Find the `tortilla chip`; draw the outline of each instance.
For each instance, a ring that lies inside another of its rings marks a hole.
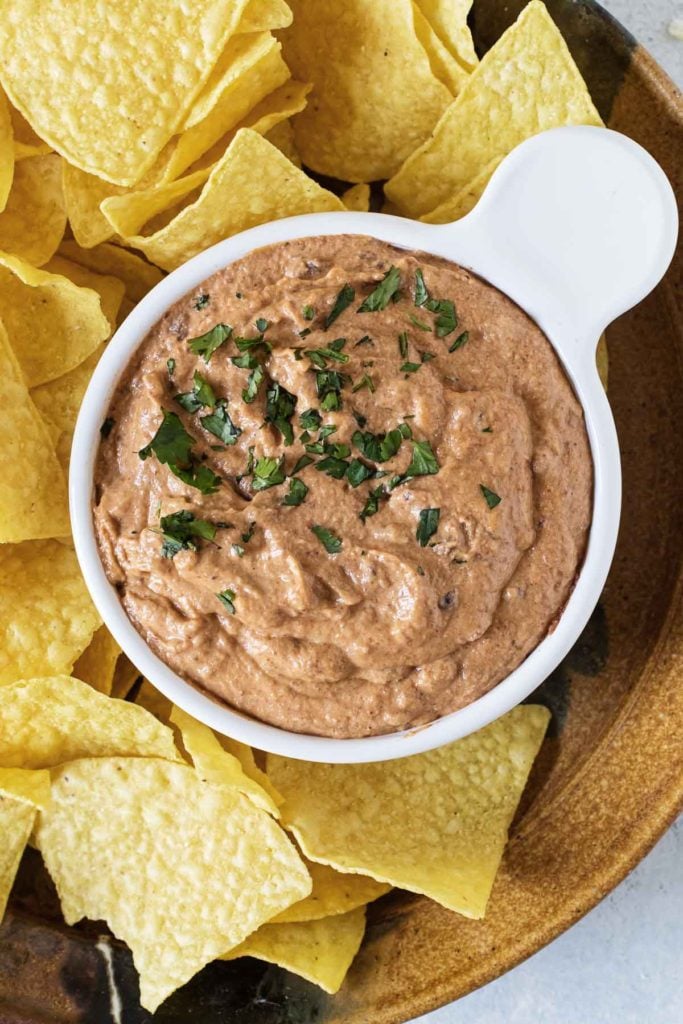
[[[478,62],[471,34],[467,22],[467,17],[472,6],[472,0],[415,0],[418,6],[442,42],[465,70],[472,71]]]
[[[292,11],[283,0],[249,0],[245,8],[237,28],[238,33],[274,30],[288,27],[292,22]]]
[[[419,217],[433,210],[462,189],[494,159],[505,155],[527,138],[552,127],[577,124],[602,125],[601,120],[563,38],[540,0],[532,0],[475,69],[462,91],[444,114],[428,140],[412,154],[385,187],[387,196],[410,216]]]
[[[259,768],[256,762],[253,749],[247,745],[229,737],[216,733],[217,739],[224,750],[236,757],[240,763],[245,774],[262,788],[269,796],[278,809],[283,802],[283,798],[272,783],[267,774]]]
[[[294,25],[282,35],[285,60],[297,79],[314,83],[312,100],[294,122],[296,142],[305,165],[318,172],[352,182],[362,182],[391,177],[412,152],[427,139],[437,121],[452,100],[452,94],[434,74],[427,54],[416,34],[412,0],[349,0],[341,6],[337,0],[293,0]]]
[[[106,243],[87,249],[81,248],[74,240],[64,240],[60,246],[58,254],[100,275],[110,275],[124,283],[126,297],[134,304],[138,303],[164,276],[161,271],[138,255],[120,246]]]
[[[68,475],[71,449],[76,420],[88,385],[93,372],[104,350],[103,344],[83,362],[63,376],[33,389],[30,394],[33,401],[44,420],[52,425],[58,431],[58,439],[55,444],[56,455],[65,475]]]
[[[50,261],[45,269],[65,277],[80,288],[87,288],[97,292],[100,298],[101,310],[109,322],[111,333],[115,329],[119,309],[125,293],[125,284],[115,277],[92,272],[81,265],[73,262],[60,255],[55,255]]]
[[[174,706],[171,701],[162,694],[145,679],[144,679],[140,688],[135,698],[135,703],[142,707],[164,724],[168,722]]]
[[[158,214],[172,207],[205,183],[210,173],[210,167],[192,173],[182,178],[162,184],[155,184],[146,189],[125,192],[119,196],[112,196],[102,201],[101,210],[114,232],[123,236],[136,234],[149,221]]]
[[[68,0],[14,0],[5,6],[4,32],[0,36],[0,79],[10,99],[43,138],[75,166],[116,184],[135,185],[180,125],[241,18],[247,0],[167,0],[162,6],[134,0],[118,0],[117,5],[75,4]],[[39,56],[27,40],[40,40]]]
[[[342,202],[293,166],[289,160],[256,132],[249,129],[241,129],[234,138],[224,156],[213,169],[198,199],[184,209],[167,225],[151,235],[132,235],[125,238],[126,244],[142,250],[152,262],[167,270],[174,269],[198,252],[227,237],[259,224],[284,217],[303,213],[344,210]]]
[[[95,633],[90,643],[74,665],[72,672],[74,677],[87,683],[100,692],[111,695],[116,664],[122,650],[103,624]]]
[[[253,957],[279,966],[306,979],[332,995],[338,991],[361,944],[365,928],[365,909],[361,907],[344,914],[309,922],[286,924],[265,924],[250,936],[238,947],[221,959],[235,959],[241,956]]]
[[[277,818],[279,814],[278,806],[260,785],[246,775],[239,760],[223,748],[212,730],[174,705],[170,715],[170,722],[179,729],[184,747],[201,778],[213,784],[234,786],[259,807]]]
[[[181,761],[170,730],[143,709],[132,703],[107,697],[80,680],[63,675],[22,680],[2,686],[0,709],[0,765],[35,769],[48,768],[83,757],[116,757],[164,758],[169,761]]]
[[[361,183],[353,186],[344,192],[341,197],[343,203],[348,210],[362,212],[368,212],[370,207],[370,185]]]
[[[15,168],[12,186],[5,209],[0,215],[0,249],[20,257],[35,266],[40,266],[48,261],[58,248],[66,226],[66,216],[61,181],[60,159],[54,155],[22,160]]]
[[[27,803],[0,796],[0,834],[2,838],[0,845],[0,923],[2,922],[10,892],[25,848],[31,834],[37,813],[36,808]]]
[[[302,162],[296,146],[292,122],[288,119],[281,122],[264,134],[264,138],[282,152],[294,165],[300,169],[302,168]]]
[[[63,191],[69,223],[77,243],[84,248],[89,248],[109,240],[114,234],[112,227],[100,210],[100,205],[103,200],[115,195],[122,195],[128,190],[124,187],[114,185],[92,174],[87,173],[63,160],[62,165]]]
[[[450,223],[467,215],[476,205],[483,194],[492,175],[502,160],[502,157],[496,157],[485,166],[482,171],[463,188],[436,208],[436,209],[420,218],[423,222],[437,224]]]
[[[328,866],[303,858],[312,879],[313,888],[311,894],[301,901],[286,909],[275,918],[273,923],[291,923],[317,920],[348,912],[375,900],[390,891],[392,887],[363,875],[343,874]]]
[[[5,768],[0,765],[0,797],[8,797],[14,800],[18,800],[40,809],[47,809],[50,804],[50,772],[43,769],[37,770],[18,768]]]
[[[118,659],[115,668],[114,676],[110,695],[115,698],[122,699],[126,699],[136,682],[142,677],[139,671],[125,655],[121,654]]]
[[[54,540],[37,540],[0,545],[0,684],[47,673],[56,675],[70,670],[75,661],[89,643],[101,620],[90,599],[72,547]]]
[[[101,308],[99,295],[91,289],[78,287],[65,277],[32,266],[19,258],[0,252],[0,308],[9,340],[30,388],[59,377],[85,360],[110,335],[110,324]]]
[[[10,346],[4,326],[0,319],[0,469],[0,544],[64,535],[69,533],[69,523],[66,482],[56,456],[50,433],[29,395],[16,357]],[[0,547],[0,565],[4,556],[4,548]],[[0,665],[3,656],[0,649]]]
[[[35,832],[36,844],[55,883],[66,922],[72,924],[84,917],[107,921],[114,934],[129,945],[140,977],[141,1004],[151,1012],[208,962],[235,947],[264,922],[310,890],[310,877],[292,844],[274,820],[235,788],[203,782],[192,768],[155,759],[100,758],[77,761],[53,772],[52,809],[41,814]]]
[[[14,154],[12,125],[9,105],[1,88],[0,91],[0,211],[4,210],[11,188],[14,171]],[[1,904],[1,892],[0,894],[0,906]]]
[[[163,174],[163,181],[172,180],[181,174],[230,130],[249,114],[252,108],[274,90],[286,83],[290,77],[289,70],[281,55],[281,46],[270,33],[259,33],[253,36],[238,36],[227,49],[232,51],[230,64],[222,69],[223,73],[208,95],[202,94],[192,111],[183,132],[169,144],[172,150]]]
[[[382,763],[350,765],[316,764],[268,756],[268,773],[286,800],[281,810],[283,823],[293,832],[306,856],[346,872],[362,873],[389,884],[430,897],[442,905],[471,918],[482,918],[506,842],[508,829],[548,723],[549,713],[544,707],[528,705],[518,707],[479,732],[447,746],[423,754]]]
[[[433,75],[448,89],[452,96],[458,96],[470,74],[458,62],[441,40],[421,10],[419,4],[413,2],[413,13],[415,32],[428,57]]]

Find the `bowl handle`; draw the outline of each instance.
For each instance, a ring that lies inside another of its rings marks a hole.
[[[455,223],[440,226],[439,251],[454,258],[466,250],[470,267],[486,267],[485,277],[519,303],[551,337],[559,338],[575,352],[564,352],[567,358],[592,350],[606,325],[646,296],[664,275],[675,250],[678,226],[677,206],[672,188],[660,166],[641,146],[619,133],[603,128],[580,126],[547,130],[521,144],[500,164],[473,213]]]

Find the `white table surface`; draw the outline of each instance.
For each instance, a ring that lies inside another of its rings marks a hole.
[[[414,1024],[635,1024],[676,1024],[683,1021],[683,818],[660,841],[629,877],[586,917],[543,950],[496,981],[450,1005],[416,1020]],[[679,85],[683,84],[683,42],[668,34],[668,26],[675,17],[683,20],[683,2],[672,0],[600,0],[654,56]]]

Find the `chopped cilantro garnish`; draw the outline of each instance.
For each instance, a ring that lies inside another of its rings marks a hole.
[[[229,339],[233,330],[231,326],[223,323],[218,323],[210,330],[204,334],[188,341],[188,345],[190,349],[194,354],[203,356],[204,360],[208,363],[215,351]]]
[[[259,363],[251,372],[248,378],[246,387],[242,392],[243,401],[247,404],[253,403],[257,396],[259,388],[265,377],[265,371]]]
[[[315,317],[315,310],[313,306],[308,304],[303,306],[302,313],[304,320],[308,321],[312,321]]]
[[[374,434],[370,432],[355,431],[352,437],[353,443],[365,458],[375,463],[383,463],[392,458],[398,451],[406,434],[405,430],[410,430],[405,423],[387,433]]]
[[[362,429],[367,425],[367,418],[363,415],[355,410],[352,410],[352,414],[358,426]]]
[[[359,514],[359,518],[364,522],[368,518],[375,515],[379,510],[381,500],[388,497],[387,492],[383,486],[379,485],[372,490],[369,495],[363,508]]]
[[[355,295],[355,290],[347,283],[341,289],[332,308],[325,318],[324,323],[324,330],[328,330],[332,324],[348,307],[354,301]]]
[[[218,599],[230,614],[234,615],[236,611],[234,602],[236,595],[234,591],[230,589],[226,589],[216,595]]]
[[[298,440],[302,443],[306,443],[310,442],[312,436],[308,430],[304,430],[300,435]]]
[[[437,532],[440,515],[440,508],[425,508],[420,511],[419,516],[419,520],[416,532],[416,538],[422,547],[426,547],[430,539]]]
[[[355,393],[366,388],[373,394],[375,391],[375,386],[370,375],[365,373],[362,377],[352,388],[352,393]]]
[[[216,396],[209,382],[196,370],[193,376],[193,391],[175,395],[175,401],[186,411],[193,414],[203,407],[214,408],[216,404]]]
[[[176,366],[176,360],[173,358],[169,358],[166,363],[169,378],[172,378],[174,374]]]
[[[253,536],[255,532],[256,528],[256,523],[252,521],[249,525],[246,531],[241,534],[241,539],[244,544],[249,543]]]
[[[353,459],[348,466],[346,474],[349,484],[354,488],[358,486],[367,479],[372,476],[374,472],[372,468],[368,466],[359,459]]]
[[[304,338],[311,334],[311,328],[305,328],[298,332],[298,336],[303,339]],[[298,361],[302,358],[303,354],[300,349],[294,349],[294,358]]]
[[[315,465],[315,469],[320,472],[324,472],[328,475],[336,479],[343,479],[349,467],[349,463],[342,459],[332,455],[328,455]]]
[[[419,268],[415,276],[415,296],[414,301],[416,306],[425,308],[438,315],[435,322],[435,332],[438,337],[445,337],[457,328],[458,320],[454,304],[451,300],[431,298],[425,284],[422,272]]]
[[[252,353],[248,352],[239,356],[231,357],[231,361],[233,365],[240,369],[253,369],[260,365],[260,363]]]
[[[429,294],[425,284],[424,278],[422,270],[418,268],[415,273],[415,285],[414,304],[418,307],[424,306],[429,298]]]
[[[312,454],[316,455],[320,455],[324,454],[324,445],[322,441],[318,441],[314,442],[306,443],[305,446],[306,451]]]
[[[407,332],[403,331],[398,336],[398,341],[399,353],[402,359],[406,359],[408,352],[409,344],[409,340]]]
[[[348,379],[345,375],[333,370],[323,370],[316,372],[316,385],[318,397],[321,399],[321,407],[326,411],[332,411],[341,408],[342,402],[341,395],[341,391],[344,384]]]
[[[218,438],[226,445],[234,445],[239,437],[242,433],[242,429],[235,425],[227,411],[228,404],[226,400],[219,400],[213,413],[199,418],[203,428]]]
[[[193,304],[195,309],[199,311],[205,308],[209,304],[210,300],[209,294],[205,293],[201,293],[195,300]]]
[[[365,312],[374,312],[384,310],[388,304],[397,292],[400,285],[400,271],[393,265],[384,276],[382,280],[366,298],[358,309],[358,313]]]
[[[374,346],[374,341],[370,336],[366,334],[359,339],[354,345],[353,348],[369,345]]]
[[[290,476],[295,476],[299,472],[315,461],[308,455],[304,455],[300,457],[291,471]]]
[[[265,341],[262,333],[254,337],[236,337],[234,340],[236,346],[240,352],[246,352],[262,348],[265,352],[269,352],[273,349],[269,342]],[[233,357],[233,362],[235,361]]]
[[[255,322],[256,329],[263,335],[269,327],[269,321],[264,318],[258,318]]]
[[[245,475],[248,475],[253,472],[254,462],[254,446],[248,446],[248,456],[247,463],[245,471]]]
[[[329,347],[305,351],[306,355],[314,365],[320,369],[326,369],[328,360],[341,363],[347,363],[349,359],[348,355],[331,346]],[[345,342],[345,339],[336,339],[341,342]]]
[[[484,485],[480,483],[480,490],[487,504],[489,509],[495,508],[502,500],[500,496]]]
[[[448,352],[452,353],[466,344],[469,338],[469,331],[465,331],[461,333],[449,347]]]
[[[427,351],[421,351],[419,352],[421,360],[421,363],[426,363],[431,361],[436,358],[435,354]]]
[[[328,424],[321,427],[319,431],[319,440],[324,440],[328,437],[335,433],[338,429],[336,425],[332,424]]]
[[[285,481],[284,460],[284,456],[280,456],[278,460],[272,457],[264,457],[257,460],[254,467],[252,481],[252,490],[258,492],[283,483]]]
[[[291,420],[294,414],[297,402],[297,397],[289,392],[278,381],[271,381],[266,392],[266,408],[265,417],[266,421],[273,424],[280,432],[287,446],[293,443],[294,438]]]
[[[231,546],[232,551],[237,557],[242,558],[245,553],[245,548],[241,545],[234,542]]]
[[[417,372],[420,369],[421,365],[420,363],[409,362],[405,362],[400,366],[400,371],[406,374],[409,374]]]
[[[420,330],[422,331],[431,333],[432,329],[430,325],[419,319],[413,314],[409,314],[409,318],[412,324]]]
[[[100,430],[100,434],[102,438],[107,438],[110,434],[115,424],[115,420],[111,417],[107,417],[101,425]]]
[[[138,452],[140,459],[144,461],[153,453],[162,464],[167,465],[171,472],[185,483],[196,488],[205,494],[215,493],[221,481],[208,467],[196,461],[192,454],[194,440],[187,432],[178,416],[174,413],[163,410],[162,422],[152,440]]]
[[[481,432],[488,433],[492,433],[493,431],[493,429],[489,426],[488,426],[484,428],[483,427]]]
[[[427,441],[413,441],[413,453],[411,462],[406,471],[405,478],[409,478],[424,475],[433,475],[437,473],[439,469],[439,465],[429,442]]]
[[[342,548],[342,540],[330,530],[323,526],[318,525],[314,525],[310,528],[329,554],[336,554],[340,552]]]
[[[304,501],[308,492],[308,487],[303,481],[297,478],[290,478],[288,494],[284,498],[282,504],[286,506],[298,506]]]
[[[161,554],[163,558],[171,559],[182,549],[197,551],[196,539],[200,538],[213,541],[217,530],[216,526],[208,521],[196,518],[193,513],[188,510],[181,510],[160,518],[160,523],[163,539]]]
[[[423,576],[425,575],[425,571],[423,567],[420,565],[418,565],[416,570],[418,574],[418,575]]]

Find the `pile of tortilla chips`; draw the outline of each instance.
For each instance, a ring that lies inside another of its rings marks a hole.
[[[78,4],[65,0],[6,0],[0,12],[0,781],[0,918],[27,841],[37,845],[56,884],[66,920],[102,919],[130,946],[141,977],[142,1002],[151,1010],[211,959],[249,955],[287,967],[332,992],[338,989],[363,937],[366,905],[396,886],[420,893],[469,918],[483,916],[515,808],[547,723],[543,709],[522,706],[478,734],[439,751],[387,764],[344,767],[267,759],[193,721],[141,680],[98,617],[81,577],[70,537],[66,482],[74,425],[90,376],[115,328],[167,272],[223,237],[273,219],[307,212],[369,209],[371,180],[385,179],[386,210],[435,224],[462,217],[473,208],[501,160],[516,144],[544,129],[561,125],[602,123],[568,49],[542,3],[534,0],[480,62],[466,21],[472,0],[181,0]],[[316,173],[348,183],[335,194],[316,180]]]

